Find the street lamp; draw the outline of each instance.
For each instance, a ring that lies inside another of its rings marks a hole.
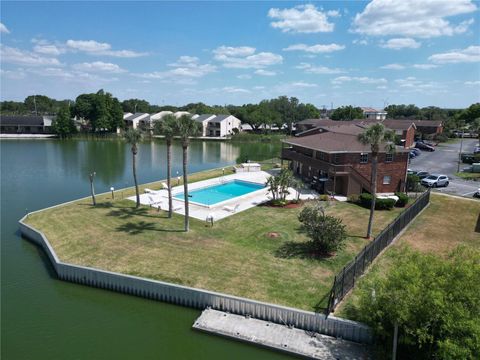
[[[89,174],[89,178],[90,182],[91,193],[93,205],[94,207],[96,204],[95,194],[94,187],[94,178],[96,174],[96,172],[93,172]]]
[[[180,181],[180,176],[178,176],[177,179],[177,187],[179,185]],[[177,171],[177,173],[178,173],[178,172]]]
[[[225,172],[225,168],[222,168],[222,176],[224,176]]]
[[[112,196],[113,201],[114,199],[114,190],[115,190],[113,186],[110,188],[110,189]]]

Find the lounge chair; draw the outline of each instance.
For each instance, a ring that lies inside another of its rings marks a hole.
[[[161,201],[158,201],[153,198],[153,196],[149,195],[148,194],[149,203],[150,207],[154,206],[158,206],[159,209],[161,205],[162,204]]]
[[[238,204],[234,205],[236,206],[224,206],[223,209],[230,212],[234,213],[238,211],[240,205]]]
[[[163,189],[167,189],[168,191],[168,187],[167,183],[163,182],[161,184],[163,188]]]

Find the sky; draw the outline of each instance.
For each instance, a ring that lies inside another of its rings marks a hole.
[[[1,1],[0,6],[0,96],[2,100],[23,100],[27,95],[40,94],[59,99],[74,99],[80,94],[104,89],[120,99],[141,98],[158,105],[183,105],[190,102],[203,102],[213,105],[255,103],[265,99],[284,95],[297,97],[301,101],[328,108],[344,105],[383,107],[389,104],[411,104],[449,108],[463,108],[480,101],[480,3],[468,0],[376,0],[367,1],[279,2],[21,2]]]

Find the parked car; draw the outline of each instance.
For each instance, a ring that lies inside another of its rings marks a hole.
[[[420,155],[421,154],[421,150],[417,148],[413,148],[409,150],[413,152],[414,152],[416,156]]]
[[[411,151],[409,153],[409,159],[415,158],[417,155],[416,156],[415,152]]]
[[[480,198],[480,187],[473,195],[473,197],[478,198]]]
[[[421,184],[428,187],[436,187],[443,186],[447,187],[449,184],[449,179],[446,175],[442,175],[432,174],[421,180]]]
[[[434,147],[423,142],[417,142],[415,147],[422,150],[427,151],[431,151],[431,152],[435,151],[435,149]]]
[[[429,172],[425,171],[417,171],[415,175],[419,177],[421,179],[423,179],[429,176],[430,175]]]
[[[480,146],[476,146],[474,149],[474,153],[473,151],[474,154],[479,154],[480,152]]]
[[[416,170],[408,169],[407,170],[407,175],[416,175],[417,171]]]

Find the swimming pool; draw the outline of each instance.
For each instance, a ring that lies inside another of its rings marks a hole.
[[[189,197],[192,202],[208,206],[214,205],[252,192],[257,191],[266,187],[262,184],[254,183],[238,180],[233,180],[220,184],[189,191]],[[175,199],[183,200],[184,198],[184,192],[174,195]]]

